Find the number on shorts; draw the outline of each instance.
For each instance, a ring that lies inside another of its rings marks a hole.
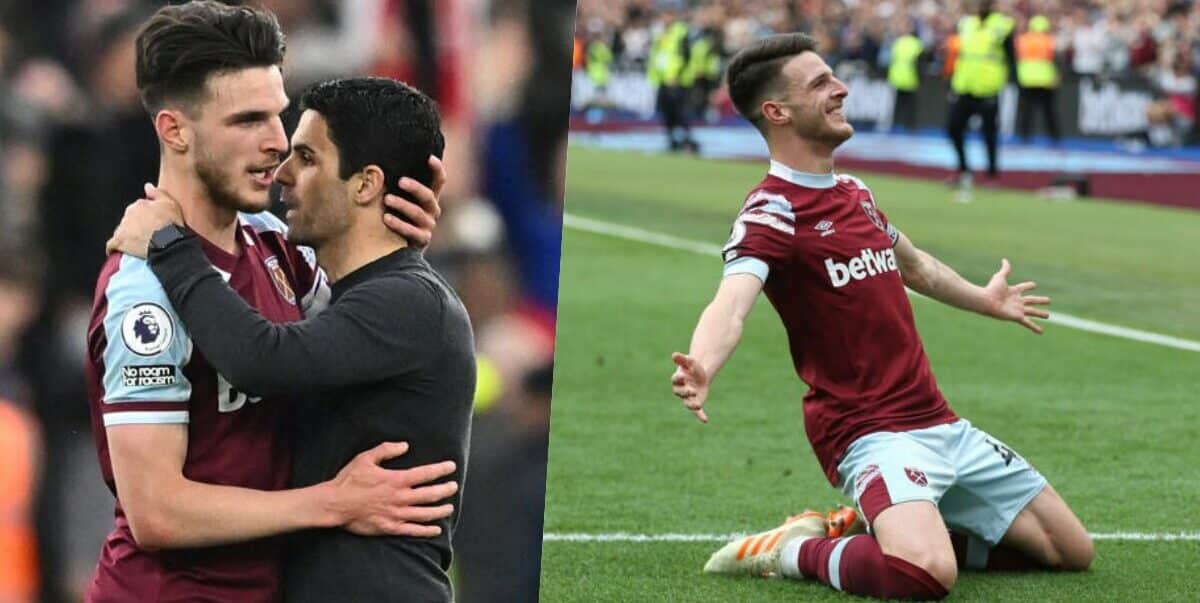
[[[1014,451],[1010,448],[1002,444],[988,439],[990,440],[986,440],[993,448],[1004,460],[1006,466],[1008,466],[1016,456]]]

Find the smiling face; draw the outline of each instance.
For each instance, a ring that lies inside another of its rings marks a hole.
[[[325,118],[315,110],[305,110],[292,137],[292,153],[274,174],[283,187],[282,200],[288,208],[286,218],[289,227],[288,238],[292,243],[318,247],[348,230],[352,219],[352,189],[354,177],[345,181],[339,177],[339,151],[330,138]]]
[[[773,124],[786,117],[782,124],[790,129],[801,138],[823,143],[835,147],[851,137],[854,131],[843,111],[843,104],[848,92],[846,86],[832,74],[832,70],[816,52],[803,52],[789,59],[782,68],[782,75],[786,82],[780,99],[763,101],[763,113]]]
[[[255,212],[265,210],[269,204],[269,188],[273,181],[273,174],[287,148],[287,141],[280,115],[288,103],[279,67],[272,66],[247,68],[211,76],[207,83],[207,97],[192,110],[193,115],[184,117],[195,133],[191,151],[194,168],[209,197],[216,205],[238,211]]]

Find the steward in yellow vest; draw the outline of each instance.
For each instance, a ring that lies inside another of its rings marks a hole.
[[[989,178],[998,177],[997,149],[998,137],[998,98],[1008,80],[1010,71],[1015,71],[1015,54],[1012,35],[1015,23],[1011,17],[992,11],[992,0],[981,0],[976,3],[977,12],[961,18],[958,25],[959,49],[951,80],[953,95],[948,126],[948,132],[958,159],[958,182],[961,189],[970,188],[971,174],[966,161],[965,144],[965,133],[968,122],[973,115],[980,115],[982,123],[982,130],[987,152]]]
[[[1015,45],[1017,60],[1017,79],[1021,88],[1056,88],[1059,82],[1058,72],[1054,62],[1055,52],[1054,37],[1048,33],[1050,26],[1049,21],[1044,15],[1034,15],[1029,22],[1029,30],[1018,37]]]
[[[648,60],[647,80],[657,88],[657,109],[662,118],[667,135],[670,151],[682,150],[695,151],[698,146],[692,137],[689,122],[689,98],[690,86],[694,80],[685,77],[689,53],[688,40],[689,30],[685,22],[676,19],[667,24],[652,45]]]
[[[918,60],[924,51],[924,43],[918,38],[910,33],[906,33],[895,40],[891,48],[891,60],[888,70],[888,81],[897,91],[912,92],[917,90],[920,80],[918,66]]]
[[[1017,79],[1020,90],[1020,100],[1018,108],[1018,130],[1022,139],[1028,140],[1032,131],[1032,123],[1035,112],[1040,109],[1043,115],[1050,138],[1056,143],[1059,139],[1059,131],[1055,105],[1055,93],[1060,81],[1055,59],[1054,37],[1049,32],[1051,23],[1044,15],[1035,15],[1029,19],[1028,30],[1018,37],[1015,44],[1017,60]]]
[[[984,1],[989,10],[986,15],[969,15],[962,18],[957,26],[960,39],[960,49],[952,78],[952,89],[959,95],[967,94],[977,97],[986,97],[998,95],[1007,81],[1010,66],[1014,63],[1013,53],[1005,47],[1011,48],[1011,36],[1014,25],[1013,19],[1005,15],[990,12],[989,1]]]
[[[895,22],[897,27],[895,32],[898,36],[890,47],[890,61],[887,74],[888,80],[895,91],[895,98],[892,123],[902,125],[909,131],[916,130],[916,100],[915,95],[920,83],[920,73],[919,64],[925,48],[922,40],[914,35],[912,24],[906,18]]]
[[[586,64],[585,68],[589,79],[597,90],[603,90],[609,82],[613,60],[613,54],[608,44],[598,37],[588,44],[586,54]]]
[[[689,45],[688,60],[681,78],[681,86],[690,89],[691,116],[702,117],[707,110],[711,93],[718,87],[720,78],[720,53],[719,30],[708,27],[697,34]]]

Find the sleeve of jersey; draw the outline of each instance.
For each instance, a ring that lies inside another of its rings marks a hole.
[[[159,283],[144,260],[124,255],[118,270],[110,279],[104,293],[107,301],[103,324],[105,344],[100,354],[103,365],[101,409],[104,425],[188,423],[188,401],[191,396],[191,384],[183,372],[192,352],[191,339]]]
[[[738,274],[752,274],[766,284],[770,272],[784,263],[790,255],[795,231],[795,218],[789,202],[783,196],[760,192],[752,196],[734,223],[730,237],[723,250],[724,267],[723,276]]]
[[[882,210],[876,208],[877,212],[885,226],[885,230],[894,248],[897,243],[901,232],[891,223]]]

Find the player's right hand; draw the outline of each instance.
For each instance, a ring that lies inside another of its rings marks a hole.
[[[671,357],[677,368],[671,378],[673,389],[673,393],[683,401],[683,406],[690,411],[703,423],[707,423],[708,419],[703,407],[706,400],[709,388],[709,378],[705,369],[691,356],[676,352]]]
[[[452,503],[434,504],[446,500],[458,491],[458,482],[452,481],[434,484],[429,483],[454,473],[457,465],[451,460],[399,470],[386,469],[380,465],[385,461],[402,455],[408,451],[409,444],[385,442],[358,455],[339,472],[329,484],[334,490],[334,511],[342,520],[340,524],[344,529],[360,535],[391,535],[421,537],[435,537],[441,534],[441,526],[428,524],[450,516],[454,509]]]

